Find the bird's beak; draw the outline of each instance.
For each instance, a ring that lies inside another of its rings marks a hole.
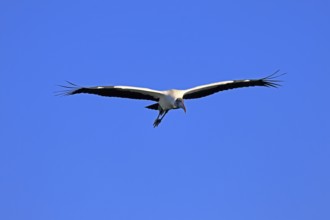
[[[186,108],[183,101],[181,103],[181,107],[184,111],[186,114]]]

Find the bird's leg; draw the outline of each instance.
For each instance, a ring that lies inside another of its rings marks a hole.
[[[161,109],[159,109],[159,113],[156,119],[157,120],[155,120],[153,125],[155,126],[153,127],[157,127],[161,121],[159,118],[160,118],[160,116],[165,112]]]
[[[158,126],[162,120],[168,112],[170,110],[166,110],[165,112],[162,110],[160,110],[159,114],[153,125],[154,125],[154,128]]]
[[[159,113],[156,119],[156,121],[155,119],[153,126],[154,124],[154,128],[158,126],[161,121],[160,116],[161,118],[161,115],[165,112],[161,109],[159,109]]]
[[[165,112],[160,119],[161,121],[163,119],[168,112],[170,110],[166,110]]]

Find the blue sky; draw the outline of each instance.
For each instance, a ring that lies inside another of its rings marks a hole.
[[[283,1],[33,1],[14,0],[0,2],[0,96],[1,100],[0,179],[0,218],[8,220],[17,219],[52,220],[93,219],[154,220],[245,219],[280,220],[330,219],[330,161],[330,133],[329,104],[330,56],[329,1]],[[245,88],[223,92],[203,99],[186,101],[187,114],[180,110],[170,112],[156,130],[151,126],[158,113],[144,108],[152,102],[82,95],[59,97],[53,95],[66,80],[85,86],[104,85],[130,85],[161,89],[183,89],[202,84],[224,80],[257,78],[266,76],[278,69],[289,74],[281,77],[284,85],[279,89],[261,88]]]

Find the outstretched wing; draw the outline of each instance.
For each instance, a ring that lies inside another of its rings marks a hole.
[[[123,98],[138,99],[143,99],[147,100],[158,101],[160,97],[164,96],[164,93],[162,91],[154,90],[146,88],[127,86],[106,86],[84,87],[79,87],[76,85],[72,83],[68,82],[70,86],[61,86],[63,87],[67,89],[67,90],[62,92],[62,95],[73,95],[83,93],[93,94],[102,96],[113,97]]]
[[[186,99],[193,99],[208,96],[221,91],[232,89],[244,87],[260,86],[271,87],[277,87],[281,85],[278,83],[282,81],[276,80],[279,76],[285,75],[283,74],[278,75],[279,70],[275,72],[269,76],[259,79],[234,80],[229,81],[225,81],[214,83],[198,86],[190,89],[184,90],[184,93],[183,98]]]

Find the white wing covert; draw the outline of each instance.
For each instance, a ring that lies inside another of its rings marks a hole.
[[[218,92],[226,90],[238,88],[255,86],[276,87],[281,86],[277,83],[281,81],[274,79],[280,76],[279,75],[275,75],[278,71],[267,77],[259,79],[234,80],[229,81],[225,81],[214,83],[198,86],[190,89],[184,90],[184,93],[183,98],[186,99],[192,99],[199,98],[211,95]]]
[[[61,86],[63,87],[69,89],[62,94],[67,95],[72,95],[82,93],[94,94],[97,95],[111,97],[125,98],[136,99],[142,99],[147,100],[158,101],[163,95],[164,97],[164,92],[141,87],[123,86],[106,86],[84,87],[80,87],[72,83],[68,82],[71,85],[67,86]]]

